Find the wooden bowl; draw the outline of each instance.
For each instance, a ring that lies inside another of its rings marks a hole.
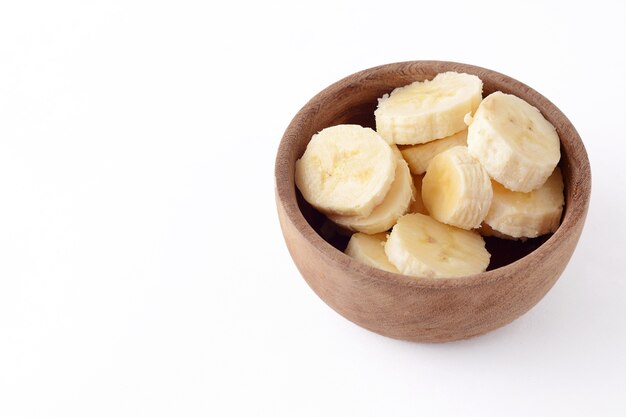
[[[385,65],[365,70],[342,79],[313,97],[295,116],[284,134],[277,153],[275,168],[275,188],[278,213],[283,234],[289,251],[302,276],[319,297],[340,314],[360,326],[389,337],[422,342],[444,342],[480,335],[511,322],[534,306],[556,282],[571,257],[582,231],[589,203],[591,187],[590,167],[585,148],[573,125],[557,107],[533,89],[505,75],[483,68],[459,63],[436,61],[414,61]],[[312,135],[322,129],[336,124],[351,123],[374,127],[374,113],[378,98],[396,88],[418,80],[430,79],[445,70],[476,74],[484,83],[483,97],[497,90],[514,94],[536,107],[556,128],[561,140],[561,165],[565,186],[565,205],[561,225],[554,234],[540,239],[530,239],[526,243],[505,241],[493,238],[487,239],[487,247],[492,254],[492,261],[487,272],[465,277],[441,279],[411,277],[378,270],[354,260],[343,253],[348,238],[303,200],[294,184],[294,163],[302,155]]]

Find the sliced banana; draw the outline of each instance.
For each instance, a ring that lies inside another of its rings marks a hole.
[[[422,195],[422,184],[424,175],[412,175],[413,183],[413,194],[414,198],[409,207],[408,212],[411,213],[419,213],[423,214],[428,215],[428,212],[423,202]]]
[[[313,136],[301,159],[295,162],[295,183],[305,200],[322,212],[356,216],[367,216],[385,197],[395,177],[397,158],[389,145],[374,130],[356,125],[338,125],[323,130]]]
[[[488,237],[494,237],[502,239],[511,240],[518,240],[518,239],[513,237],[497,231],[493,229],[487,224],[484,221],[477,230],[481,236]],[[523,241],[527,238],[518,238]]]
[[[513,192],[494,181],[492,182],[493,190],[493,198],[490,210],[484,220],[484,224],[497,233],[490,234],[499,237],[518,239],[523,238],[532,238],[556,231],[560,223],[564,202],[564,186],[561,172],[558,166],[542,186],[531,192],[527,193]],[[489,229],[486,229],[483,233],[489,233]]]
[[[469,124],[467,141],[470,154],[479,160],[492,178],[512,191],[529,192],[541,186],[554,170],[560,158],[560,144],[558,135],[553,125],[544,118],[539,110],[518,97],[500,92],[495,92],[484,99],[473,117],[468,119]]]
[[[477,232],[460,229],[440,223],[428,216],[416,213],[412,213],[401,217],[390,233],[384,248],[387,258],[402,273],[410,276],[439,278],[464,276],[484,272],[489,265],[490,255],[485,248],[485,242]]]
[[[361,262],[379,269],[385,270],[390,272],[399,273],[398,269],[394,265],[389,262],[385,253],[384,246],[387,236],[383,233],[372,235],[361,233],[354,233],[351,237],[345,252],[349,256],[356,259]]]
[[[467,146],[467,129],[450,136],[442,139],[438,139],[427,143],[402,147],[401,149],[402,155],[407,162],[412,174],[417,175],[425,174],[428,165],[434,156],[446,150],[456,146]]]
[[[469,155],[467,147],[457,146],[439,154],[433,158],[424,177],[422,187],[422,196],[424,204],[429,214],[438,221],[468,230],[479,226],[487,214],[491,203],[493,192],[488,174],[478,161]]]
[[[476,76],[463,73],[447,72],[438,74],[431,81],[415,82],[409,85],[394,89],[390,95],[385,95],[380,99],[375,113],[376,129],[381,136],[390,143],[401,144],[415,144],[424,143],[452,135],[465,129],[464,116],[476,110],[482,98],[482,81]]]
[[[389,191],[382,202],[377,206],[373,210],[368,216],[345,216],[328,213],[327,217],[334,222],[350,230],[358,231],[370,234],[378,233],[389,230],[400,216],[406,213],[413,198],[412,180],[409,169],[400,152],[396,146],[392,145],[392,149],[397,160],[395,178]]]

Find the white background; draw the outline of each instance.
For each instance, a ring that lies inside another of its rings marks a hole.
[[[0,9],[0,416],[479,416],[622,416],[626,414],[625,152],[626,38],[624,2],[516,2],[297,2],[120,1],[2,2]],[[587,146],[593,173],[592,201],[585,230],[571,262],[554,288],[534,309],[510,325],[473,340],[439,345],[423,345],[387,339],[357,327],[331,310],[310,290],[293,265],[281,237],[273,198],[273,164],[278,143],[290,119],[309,98],[332,82],[359,70],[390,62],[422,59],[452,60],[483,66],[509,75],[539,90],[572,120]]]

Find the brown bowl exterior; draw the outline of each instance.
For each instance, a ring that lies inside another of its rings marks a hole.
[[[574,127],[555,105],[529,87],[503,74],[471,65],[440,61],[412,61],[379,66],[351,75],[326,88],[307,103],[296,115],[286,130],[278,149],[275,168],[275,188],[278,213],[283,234],[289,251],[302,276],[319,297],[340,314],[360,326],[389,337],[422,342],[442,342],[463,339],[482,334],[509,323],[533,307],[547,292],[561,275],[575,248],[583,227],[589,203],[591,188],[590,166],[584,145]],[[294,180],[295,161],[301,157],[312,135],[326,127],[342,123],[356,123],[371,127],[378,98],[396,88],[418,80],[432,79],[439,72],[454,71],[475,74],[484,81],[484,96],[496,91],[517,95],[539,109],[556,128],[561,140],[561,163],[565,185],[565,208],[560,228],[537,249],[512,263],[483,273],[461,278],[438,279],[409,277],[372,268],[352,259],[324,240],[307,222],[297,202]]]

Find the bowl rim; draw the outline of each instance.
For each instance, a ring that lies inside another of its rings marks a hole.
[[[591,173],[589,159],[581,138],[573,125],[558,107],[534,89],[509,76],[483,67],[451,61],[419,60],[390,63],[373,67],[349,75],[333,83],[312,97],[296,114],[286,129],[278,147],[275,163],[275,191],[277,203],[282,205],[287,218],[307,242],[314,249],[328,262],[338,267],[343,267],[377,282],[392,283],[413,288],[430,289],[472,287],[488,285],[506,279],[515,272],[542,261],[551,253],[553,247],[565,244],[568,236],[566,232],[584,220],[589,203],[591,191]],[[453,70],[495,78],[508,85],[510,90],[523,90],[542,105],[537,106],[544,116],[546,112],[553,112],[560,117],[569,134],[565,140],[559,133],[562,151],[565,142],[582,153],[576,171],[581,173],[575,181],[571,181],[574,189],[566,191],[566,195],[571,194],[570,206],[564,207],[564,214],[558,229],[544,243],[527,255],[513,262],[489,271],[460,277],[439,278],[417,277],[382,270],[365,264],[350,257],[327,242],[314,230],[304,217],[297,203],[294,179],[294,172],[288,172],[290,152],[298,135],[299,125],[312,115],[322,103],[330,99],[352,82],[362,82],[367,79],[379,77],[390,71],[398,71],[407,66],[414,66],[440,69],[437,73]]]

